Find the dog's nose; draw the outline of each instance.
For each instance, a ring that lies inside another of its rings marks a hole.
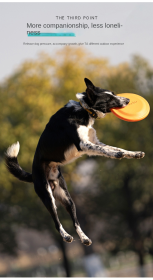
[[[126,98],[126,103],[127,105],[130,101],[130,99]]]

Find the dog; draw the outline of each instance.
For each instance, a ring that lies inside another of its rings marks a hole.
[[[106,145],[98,140],[95,129],[92,126],[97,118],[98,119],[104,118],[106,114],[111,112],[110,109],[116,107],[121,108],[126,106],[130,100],[124,97],[119,97],[112,92],[95,86],[89,79],[85,78],[86,91],[82,93],[77,93],[76,96],[79,100],[79,102],[71,100],[51,117],[39,140],[34,157],[32,168],[32,174],[25,171],[20,167],[17,158],[20,147],[19,142],[14,144],[7,149],[5,156],[6,166],[11,173],[21,181],[33,183],[36,192],[53,218],[56,228],[59,232],[65,242],[73,242],[73,237],[66,232],[61,224],[57,214],[57,208],[55,202],[57,199],[64,206],[72,218],[73,224],[83,244],[88,246],[92,244],[92,242],[84,233],[81,228],[76,215],[76,207],[67,189],[67,185],[61,172],[61,166],[62,166],[71,162],[85,154],[92,156],[102,156],[114,159],[131,158],[139,159],[145,157],[144,153],[140,151],[134,152]]]

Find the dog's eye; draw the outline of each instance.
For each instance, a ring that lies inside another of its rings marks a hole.
[[[114,99],[114,97],[115,96],[111,95],[109,101],[110,99],[110,101]]]

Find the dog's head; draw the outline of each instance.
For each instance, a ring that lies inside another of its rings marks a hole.
[[[116,96],[114,93],[108,90],[102,89],[98,87],[95,87],[91,81],[89,79],[85,78],[84,80],[86,85],[87,86],[86,91],[81,94],[83,99],[88,105],[88,106],[94,110],[99,111],[105,114],[105,113],[109,113],[111,112],[110,109],[115,107],[120,108],[125,107],[130,101],[128,98]]]

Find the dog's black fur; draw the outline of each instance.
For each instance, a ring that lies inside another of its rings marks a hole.
[[[61,173],[61,166],[68,163],[84,154],[93,155],[98,155],[107,157],[120,159],[125,157],[128,158],[140,158],[144,157],[144,152],[132,152],[109,146],[99,142],[96,136],[96,132],[92,127],[95,119],[104,117],[106,113],[109,113],[111,108],[116,107],[124,107],[129,103],[129,99],[117,96],[111,91],[95,87],[91,81],[85,78],[85,82],[87,87],[86,91],[81,94],[77,94],[77,98],[80,99],[80,103],[75,101],[70,101],[62,108],[51,117],[46,127],[39,140],[34,157],[32,169],[32,174],[25,171],[18,165],[17,157],[19,150],[19,143],[14,144],[8,148],[5,158],[8,169],[13,175],[22,181],[34,183],[35,190],[38,195],[50,213],[55,223],[56,228],[66,242],[72,242],[73,238],[63,228],[59,220],[56,209],[55,199],[58,199],[64,206],[69,213],[73,221],[74,226],[83,244],[89,245],[93,242],[85,235],[81,229],[77,219],[75,205],[69,193],[64,179]]]

